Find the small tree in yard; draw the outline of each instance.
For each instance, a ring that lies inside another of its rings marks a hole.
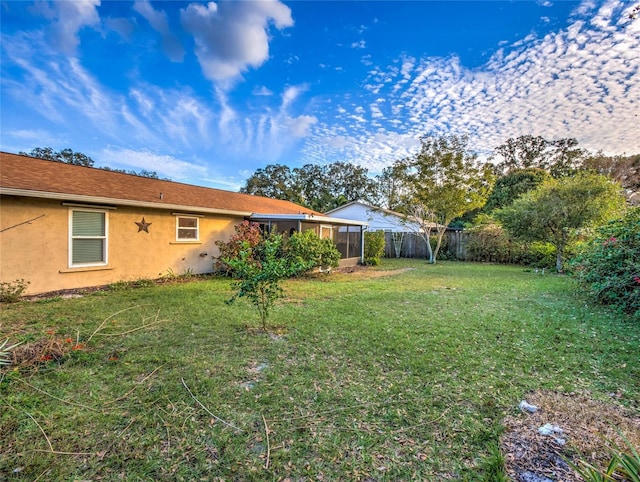
[[[309,269],[312,263],[289,257],[284,254],[282,235],[272,234],[262,239],[258,244],[252,245],[247,241],[243,242],[236,257],[224,259],[224,263],[229,266],[234,280],[232,285],[237,291],[228,303],[233,303],[237,298],[246,297],[257,309],[259,313],[263,330],[267,332],[267,319],[274,302],[283,296],[283,291],[280,285],[281,281]]]
[[[566,249],[569,244],[577,239],[579,233],[586,228],[593,228],[617,216],[623,209],[624,201],[619,184],[603,176],[588,173],[560,179],[551,179],[546,181],[536,189],[519,198],[508,207],[496,211],[496,216],[507,230],[516,238],[525,241],[540,241],[552,243],[556,250],[556,270],[563,273],[563,263]]]
[[[428,135],[421,138],[421,150],[414,156],[396,163],[395,168],[398,174],[402,174],[407,193],[404,200],[404,212],[413,216],[421,226],[417,233],[427,242],[430,263],[435,263],[447,228],[452,221],[468,212],[483,206],[493,185],[494,175],[489,165],[479,163],[476,155],[468,150],[468,138],[464,136],[442,136]],[[436,247],[431,251],[430,244],[430,236],[433,228],[436,233]],[[406,225],[416,225],[409,218]]]

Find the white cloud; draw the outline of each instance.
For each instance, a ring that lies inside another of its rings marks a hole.
[[[261,66],[269,57],[269,41],[268,30],[270,23],[280,30],[293,25],[290,8],[276,0],[225,2],[216,3],[212,1],[205,5],[193,3],[181,11],[181,17],[184,28],[193,35],[196,47],[196,53],[205,77],[224,87],[229,85],[241,77],[244,71]]]
[[[313,125],[317,122],[317,118],[314,116],[304,115],[294,117],[284,117],[284,124],[288,130],[291,135],[296,138],[301,138],[307,136],[312,125]]]
[[[303,93],[308,89],[308,85],[298,85],[296,86],[291,86],[287,87],[283,93],[282,98],[282,104],[281,109],[285,110]]]
[[[273,92],[266,87],[264,86],[255,86],[252,92],[253,96],[272,96]]]
[[[216,145],[223,148],[231,156],[245,161],[278,162],[282,156],[296,146],[299,140],[307,137],[310,133],[311,129],[317,122],[316,116],[307,114],[295,114],[293,106],[303,93],[307,91],[308,86],[304,84],[290,86],[284,89],[280,96],[280,104],[276,109],[268,108],[256,114],[241,113],[231,102],[228,95],[222,90],[216,90],[216,98],[220,106],[220,112],[216,129]]]
[[[351,44],[351,48],[358,49],[362,49],[366,48],[366,44],[365,40],[360,40],[356,42],[354,42]]]
[[[207,175],[207,169],[201,165],[184,161],[175,157],[166,155],[162,155],[146,150],[138,150],[123,148],[104,148],[99,155],[100,163],[113,168],[123,168],[127,169],[155,171],[162,177],[168,177],[173,180],[178,180],[188,178],[196,178]]]
[[[100,0],[78,0],[76,1],[65,1],[53,2],[51,11],[54,20],[50,27],[50,30],[53,43],[59,51],[66,55],[74,55],[79,44],[78,32],[84,27],[98,25],[100,21],[97,8],[100,4]]]
[[[149,0],[136,0],[133,9],[146,19],[154,30],[158,32],[162,38],[162,46],[163,50],[171,61],[176,62],[182,62],[184,55],[184,50],[182,45],[179,40],[170,29],[166,13],[163,11],[155,10]]]

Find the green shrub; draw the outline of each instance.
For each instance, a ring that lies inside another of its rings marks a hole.
[[[527,245],[523,245],[522,259],[521,264],[532,266],[538,268],[548,268],[550,269],[554,267],[556,263],[556,249],[552,244],[543,242],[533,242]],[[569,247],[567,251],[571,251]]]
[[[309,230],[302,232],[296,232],[289,237],[284,246],[285,254],[290,258],[292,263],[303,263],[309,266],[308,270],[316,268],[336,268],[339,264],[340,254],[331,239],[322,239],[317,236],[313,230]]]
[[[626,312],[634,314],[636,318],[640,319],[640,208],[635,208],[630,211],[623,218],[613,221],[598,229],[594,238],[591,242],[583,244],[577,255],[570,264],[571,271],[576,278],[587,287],[599,302],[617,307]]]
[[[136,288],[146,288],[155,286],[156,284],[154,280],[146,278],[136,278],[138,279],[128,280],[125,279],[109,284],[107,288],[111,291],[124,291]]]
[[[30,283],[30,282],[23,279],[18,279],[11,282],[0,282],[0,302],[11,303],[19,301],[20,298]]]
[[[385,232],[380,230],[376,231],[364,231],[364,264],[369,265],[378,265],[384,254],[385,246]]]
[[[507,264],[517,264],[522,261],[523,251],[521,243],[517,243],[508,235],[504,229],[495,223],[489,222],[466,230],[466,240],[465,245],[466,259],[470,261],[493,262]]]
[[[466,230],[466,242],[465,247],[466,259],[470,261],[491,262],[506,264],[518,264],[540,268],[552,268],[555,264],[556,251],[554,246],[549,243],[541,242],[526,243],[514,240],[502,227],[495,223],[489,222]]]

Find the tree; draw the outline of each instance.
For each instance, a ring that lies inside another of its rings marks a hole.
[[[537,187],[552,176],[540,168],[524,168],[522,169],[515,169],[497,179],[483,209],[484,213],[488,213],[495,209],[506,207],[511,204],[518,198]]]
[[[240,192],[268,197],[275,199],[288,200],[294,202],[301,202],[301,194],[295,181],[293,174],[288,166],[277,164],[269,164],[263,169],[259,169],[249,178],[245,181],[245,185],[241,188]]]
[[[562,273],[564,257],[567,246],[576,239],[581,230],[594,227],[618,215],[624,207],[624,198],[621,193],[620,185],[604,176],[590,173],[582,173],[574,176],[547,180],[536,189],[516,200],[508,207],[495,211],[497,217],[513,237],[526,241],[540,241],[552,243],[556,250],[556,270]]]
[[[326,212],[350,201],[359,200],[371,201],[374,197],[375,190],[375,181],[368,176],[368,172],[366,168],[343,162],[337,162],[327,165],[308,164],[292,170],[287,166],[276,164],[271,164],[262,169],[258,169],[253,175],[249,177],[240,191],[245,193],[265,196],[270,198],[286,200],[300,204],[320,212]]]
[[[407,196],[407,187],[404,180],[406,177],[406,166],[401,163],[396,163],[383,169],[382,173],[376,176],[376,188],[374,191],[374,204],[380,207],[386,208],[395,211],[401,211],[403,208],[403,201]]]
[[[144,177],[154,179],[161,179],[156,171],[151,171],[144,169],[140,171],[129,170],[112,168],[104,166],[99,168],[99,169],[126,174],[133,175],[140,177]],[[171,180],[168,178],[162,178],[162,180]]]
[[[50,147],[37,147],[28,152],[19,152],[18,154],[36,158],[86,167],[94,167],[95,162],[91,157],[79,152],[75,152],[69,148],[64,149],[60,151],[55,151]],[[138,172],[132,170],[114,169],[103,165],[100,169],[155,179],[160,179],[159,175],[155,171],[151,171],[144,169]],[[165,181],[170,179],[163,178]]]
[[[593,172],[605,175],[620,183],[625,190],[625,194],[628,201],[632,204],[640,204],[640,154],[628,156],[607,156],[600,152],[584,160],[582,167]]]
[[[516,138],[510,138],[503,144],[494,148],[494,158],[502,159],[496,166],[498,173],[506,174],[516,169],[539,168],[545,170],[555,177],[560,177],[574,174],[588,154],[586,150],[579,148],[577,140],[573,138],[564,138],[550,141],[540,136],[523,135]]]
[[[330,180],[327,175],[327,167],[314,164],[307,164],[300,168],[294,168],[293,173],[297,187],[300,191],[300,195],[302,200],[302,204],[314,210],[321,212],[325,212],[331,208],[334,195]]]
[[[429,239],[431,231],[435,225],[437,239],[435,248],[432,252],[428,241],[429,262],[435,263],[446,230],[451,221],[469,211],[483,206],[495,179],[490,165],[478,163],[476,155],[468,150],[468,140],[466,136],[449,135],[445,136],[427,135],[421,139],[421,149],[415,156],[399,161],[398,172],[405,172],[404,179],[408,193],[405,197],[405,205],[404,212],[413,214],[416,219],[421,219],[425,237]]]
[[[60,151],[55,151],[50,147],[37,147],[28,152],[19,152],[19,154],[37,158],[70,164],[87,167],[93,167],[94,161],[91,157],[79,152],[75,152],[69,148],[64,149]]]

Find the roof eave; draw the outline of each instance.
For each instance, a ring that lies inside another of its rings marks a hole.
[[[0,187],[0,194],[27,197],[65,201],[71,201],[83,203],[115,205],[116,206],[128,206],[167,210],[194,212],[246,217],[251,216],[252,212],[221,209],[187,205],[173,204],[131,200],[103,197],[54,192],[38,191],[21,189]]]
[[[255,213],[251,214],[251,219],[270,220],[297,220],[304,221],[323,222],[327,223],[348,225],[363,226],[368,226],[369,222],[351,220],[326,216],[309,214],[290,214],[286,215],[280,214],[270,214]]]

